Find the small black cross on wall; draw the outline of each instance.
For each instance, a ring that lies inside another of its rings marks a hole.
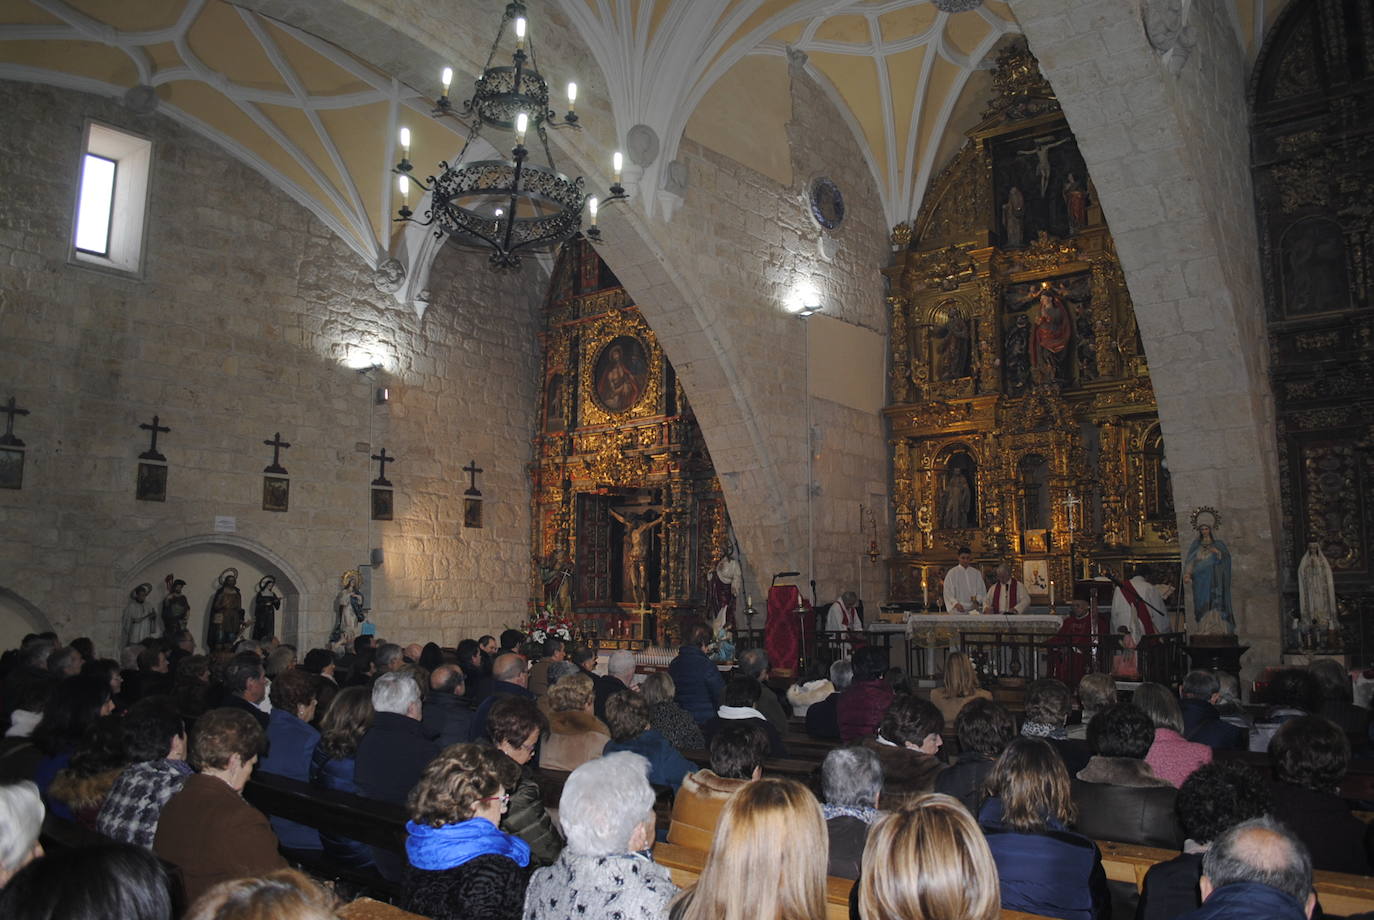
[[[274,434],[274,438],[263,442],[267,446],[271,446],[274,450],[272,463],[263,469],[265,473],[271,473],[281,475],[287,474],[287,470],[279,464],[280,450],[290,448],[291,444],[282,440],[279,432]]]
[[[20,409],[11,395],[10,401],[0,408],[0,412],[5,413],[5,433],[0,435],[0,443],[7,447],[23,447],[25,443],[14,436],[14,416],[19,415],[29,415],[29,409]]]
[[[166,458],[157,449],[158,434],[170,432],[170,428],[159,424],[159,416],[155,415],[150,423],[140,423],[139,428],[150,432],[151,438],[149,449],[139,454],[139,459],[165,462]]]
[[[389,487],[393,485],[385,476],[385,468],[387,463],[396,461],[395,456],[388,456],[385,446],[383,447],[379,454],[371,455],[371,459],[379,461],[379,476],[371,482],[372,486],[380,486]]]
[[[470,487],[464,491],[464,495],[473,496],[480,496],[482,493],[476,488],[476,475],[484,471],[483,469],[476,466],[475,459],[470,461],[470,464],[462,469],[470,474]]]

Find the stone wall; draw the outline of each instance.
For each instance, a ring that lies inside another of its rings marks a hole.
[[[1163,59],[1144,32],[1141,0],[1016,0],[1012,8],[1062,105],[1089,168],[1118,249],[1148,357],[1164,435],[1185,552],[1193,536],[1188,519],[1191,508],[1209,504],[1222,512],[1220,536],[1232,550],[1238,629],[1252,649],[1245,660],[1250,670],[1278,661],[1280,621],[1277,597],[1279,510],[1272,392],[1269,383],[1247,129],[1246,61],[1222,4],[1192,3],[1187,21],[1194,46],[1178,45]],[[1167,36],[1155,35],[1156,44],[1168,47]]]
[[[0,319],[1,387],[31,411],[15,428],[28,445],[24,489],[0,492],[0,588],[41,610],[64,638],[85,632],[108,651],[128,590],[143,577],[158,579],[188,553],[216,552],[249,571],[282,571],[297,595],[290,601],[302,644],[318,643],[328,631],[340,572],[368,561],[370,548],[382,548],[386,560],[374,573],[373,615],[385,636],[405,641],[437,638],[446,643],[523,620],[528,592],[528,489],[525,472],[536,397],[534,311],[543,283],[535,272],[497,276],[481,257],[444,249],[430,279],[435,298],[422,320],[373,288],[368,269],[312,216],[250,169],[163,117],[140,118],[105,100],[30,85],[0,84],[7,125],[0,139]],[[135,281],[67,263],[83,122],[88,117],[152,137],[155,147],[144,278]],[[134,501],[137,454],[147,448],[147,434],[136,426],[156,414],[173,429],[158,442],[171,467],[166,503]],[[278,432],[292,444],[281,460],[292,478],[288,513],[262,511],[262,472],[272,453],[262,442]],[[386,472],[396,487],[394,521],[370,521],[369,486],[378,466],[368,457],[383,446],[399,460]],[[484,469],[485,529],[462,528],[463,466],[473,459]],[[187,592],[199,613],[214,587],[200,583]],[[350,365],[379,357],[385,369],[365,376]],[[234,517],[236,533],[215,534],[215,516]],[[374,387],[390,387],[390,403],[374,406]]]

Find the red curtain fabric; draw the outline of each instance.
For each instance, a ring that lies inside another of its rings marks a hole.
[[[800,660],[814,644],[815,625],[811,607],[795,585],[779,585],[770,588],[767,601],[767,617],[765,627],[765,647],[773,674],[779,677],[793,677],[797,675]],[[799,598],[804,613],[797,612]]]

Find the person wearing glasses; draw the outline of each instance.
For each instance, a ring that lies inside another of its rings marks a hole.
[[[542,794],[531,765],[542,734],[548,731],[550,724],[533,699],[519,696],[501,696],[491,708],[486,725],[487,734],[495,749],[512,761],[518,769],[518,782],[507,787],[511,797],[509,809],[500,823],[501,829],[520,838],[530,847],[532,863],[538,867],[552,865],[563,849],[564,839],[545,807]]]
[[[520,765],[500,751],[484,745],[467,743],[448,746],[428,765],[409,796],[406,850],[407,866],[402,889],[401,908],[438,920],[481,917],[485,920],[517,920],[521,917],[530,871],[530,845],[497,827],[511,802],[510,790],[520,782]]]

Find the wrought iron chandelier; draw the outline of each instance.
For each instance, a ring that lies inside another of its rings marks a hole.
[[[614,183],[605,199],[584,194],[584,178],[570,179],[557,171],[548,143],[547,128],[580,128],[575,110],[577,84],[568,83],[568,111],[561,119],[550,107],[548,84],[538,70],[524,2],[507,4],[483,72],[476,80],[472,97],[462,103],[460,115],[448,97],[453,71],[444,67],[441,92],[432,114],[436,117],[452,117],[469,127],[466,141],[455,163],[439,162],[439,174],[422,181],[412,175],[409,128],[400,128],[401,161],[395,168],[402,202],[397,220],[435,226],[435,237],[447,236],[461,246],[490,251],[490,263],[497,268],[519,268],[522,252],[550,250],[580,232],[585,208],[590,222],[583,235],[598,241],[597,214],[600,205],[627,198],[621,183],[622,155],[617,151],[613,157]],[[511,159],[466,161],[467,154],[484,127],[513,132]],[[408,205],[411,182],[432,195],[422,220],[417,220]],[[493,66],[509,26],[515,43],[510,66]],[[544,163],[534,162],[525,142],[531,129],[544,152]]]

